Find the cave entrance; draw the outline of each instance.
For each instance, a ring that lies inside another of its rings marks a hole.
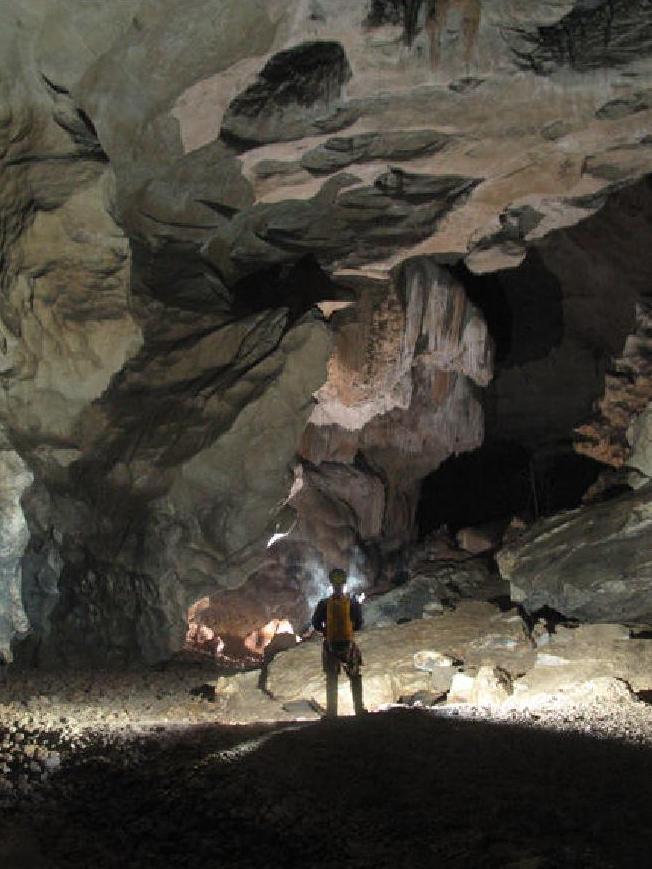
[[[597,478],[603,467],[600,463],[574,452],[571,445],[534,451],[516,441],[487,442],[477,450],[450,458],[423,481],[417,515],[420,536],[424,536],[445,525],[451,534],[457,534],[461,529],[500,523],[506,527],[515,517],[529,523],[537,518],[580,505],[582,497]]]

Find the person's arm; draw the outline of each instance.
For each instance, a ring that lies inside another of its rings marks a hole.
[[[357,597],[352,596],[351,599],[350,615],[353,628],[356,631],[361,629],[363,625],[362,607]]]
[[[321,632],[325,632],[327,610],[326,601],[322,599],[317,605],[312,618],[312,625],[315,630]]]

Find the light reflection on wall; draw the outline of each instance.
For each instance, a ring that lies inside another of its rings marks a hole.
[[[310,588],[306,593],[306,598],[311,611],[315,608],[319,600],[328,596],[333,592],[328,577],[329,570],[315,560],[310,560],[306,566],[306,570],[312,577]],[[356,548],[353,553],[346,568],[347,574],[346,590],[352,594],[359,594],[367,589],[369,584],[363,573],[364,557],[360,550]],[[333,568],[341,565],[332,565]]]

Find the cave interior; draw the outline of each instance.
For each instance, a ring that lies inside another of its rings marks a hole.
[[[480,0],[113,0],[6,0],[0,37],[0,866],[54,869],[211,865],[338,866],[618,867],[648,865],[652,838],[640,806],[648,805],[652,736],[652,9],[651,0],[559,0],[545,4]],[[346,572],[346,656],[312,619],[319,602],[333,594],[332,569]],[[334,844],[314,795],[315,776],[342,837]]]

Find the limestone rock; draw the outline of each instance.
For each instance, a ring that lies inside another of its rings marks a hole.
[[[573,628],[560,626],[550,635],[545,654],[538,653],[534,667],[514,682],[513,704],[526,706],[534,703],[559,701],[599,703],[601,699],[612,699],[617,702],[629,699],[632,692],[649,690],[652,683],[652,645],[649,640],[631,638],[628,627],[616,624],[584,624]]]
[[[428,672],[433,672],[437,668],[448,668],[454,663],[452,658],[434,650],[421,650],[413,656],[414,665],[417,669],[424,670]]]
[[[635,418],[627,431],[627,439],[631,447],[631,455],[627,463],[647,477],[652,477],[652,403],[648,403],[644,410]]]
[[[329,362],[327,382],[315,394],[317,402],[300,447],[304,465],[290,503],[299,513],[296,538],[314,542],[331,564],[354,562],[353,552],[396,549],[411,538],[419,478],[438,466],[451,452],[474,448],[482,438],[482,414],[474,386],[486,386],[492,376],[493,350],[484,320],[459,283],[430,259],[414,259],[403,268],[391,286],[378,285],[373,293],[360,294],[356,308],[348,308],[333,316],[337,331],[334,352]],[[357,559],[356,570],[370,577],[377,569],[373,563],[362,564]]]
[[[618,468],[628,464],[649,476],[650,467],[648,454],[649,428],[648,406],[652,397],[652,372],[649,361],[651,348],[652,308],[647,300],[641,298],[636,305],[636,318],[633,332],[628,336],[621,354],[614,362],[605,379],[605,392],[598,404],[597,418],[578,428],[577,450]]]
[[[342,110],[340,99],[343,86],[351,78],[352,72],[344,50],[339,42],[331,41],[304,42],[273,56],[262,69],[255,82],[233,100],[228,107],[222,120],[221,137],[248,146],[295,139],[348,125],[351,117]]]
[[[309,550],[299,542],[283,541],[283,547],[278,544],[272,549],[280,548],[278,552],[270,550],[256,571],[239,587],[215,592],[205,599],[205,606],[198,618],[200,623],[207,626],[227,644],[227,654],[243,654],[242,642],[246,637],[274,620],[288,620],[298,633],[308,624],[314,605],[327,591],[326,571],[315,569],[319,564],[317,552],[311,553],[312,559],[307,558]]]
[[[21,561],[28,539],[28,528],[21,506],[20,499],[26,488],[32,483],[32,476],[19,455],[8,447],[6,441],[0,440],[0,639],[0,655],[5,663],[12,660],[11,641],[15,633],[26,633],[30,626],[23,608],[21,582],[22,576]],[[4,439],[1,430],[0,439]]]
[[[364,604],[363,613],[365,624],[371,627],[394,624],[400,620],[419,619],[427,615],[432,615],[443,610],[442,600],[448,604],[462,597],[481,596],[483,590],[492,583],[487,569],[483,564],[474,561],[455,564],[443,563],[432,565],[428,574],[418,574],[407,582],[386,593],[372,597]]]
[[[615,619],[632,624],[652,622],[649,529],[652,521],[651,488],[649,484],[612,500],[555,516],[536,523],[515,543],[504,548],[497,556],[502,575],[511,582],[513,600],[521,603],[532,613],[545,605],[567,616],[585,620],[611,622]]]
[[[453,677],[447,699],[448,704],[469,703],[474,685],[474,677],[466,673],[460,672]]]
[[[519,31],[523,42],[515,51],[521,63],[540,72],[549,71],[558,66],[568,65],[578,70],[588,70],[604,65],[609,66],[627,61],[639,50],[640,44],[637,38],[638,27],[650,20],[650,11],[647,4],[639,2],[629,3],[625,0],[616,0],[612,3],[573,0],[573,2],[551,4],[550,21],[530,31]]]
[[[509,700],[513,692],[512,680],[509,674],[504,669],[487,664],[480,667],[475,676],[464,672],[459,672],[454,675],[447,698],[447,703],[452,705],[461,704],[471,704],[477,706],[499,706]]]
[[[410,407],[414,389],[413,367],[417,364],[435,374],[454,371],[464,375],[477,384],[487,386],[492,374],[492,347],[482,315],[469,301],[461,285],[434,262],[423,258],[406,264],[400,284],[407,303],[404,311],[390,299],[365,323],[341,332],[335,354],[330,361],[328,382],[317,393],[317,405],[310,421],[316,425],[336,424],[348,430],[359,430],[372,419],[397,407],[406,410]]]
[[[489,551],[496,548],[500,544],[507,522],[499,522],[483,526],[463,528],[457,532],[456,539],[461,548],[472,554],[478,554]]]
[[[499,668],[486,665],[481,667],[475,677],[469,698],[470,703],[480,706],[490,706],[499,705],[507,700],[513,691],[510,676]]]
[[[629,453],[625,435],[633,417],[647,405],[646,348],[647,275],[652,261],[652,252],[635,240],[647,236],[650,217],[649,183],[645,181],[614,191],[599,211],[576,224],[553,232],[530,245],[522,265],[487,276],[486,291],[499,287],[511,317],[510,343],[498,342],[496,376],[487,390],[485,402],[485,439],[513,440],[537,450],[566,438],[570,429],[578,430],[574,440],[576,451],[614,466],[622,463]],[[617,284],[620,293],[612,293]]]

